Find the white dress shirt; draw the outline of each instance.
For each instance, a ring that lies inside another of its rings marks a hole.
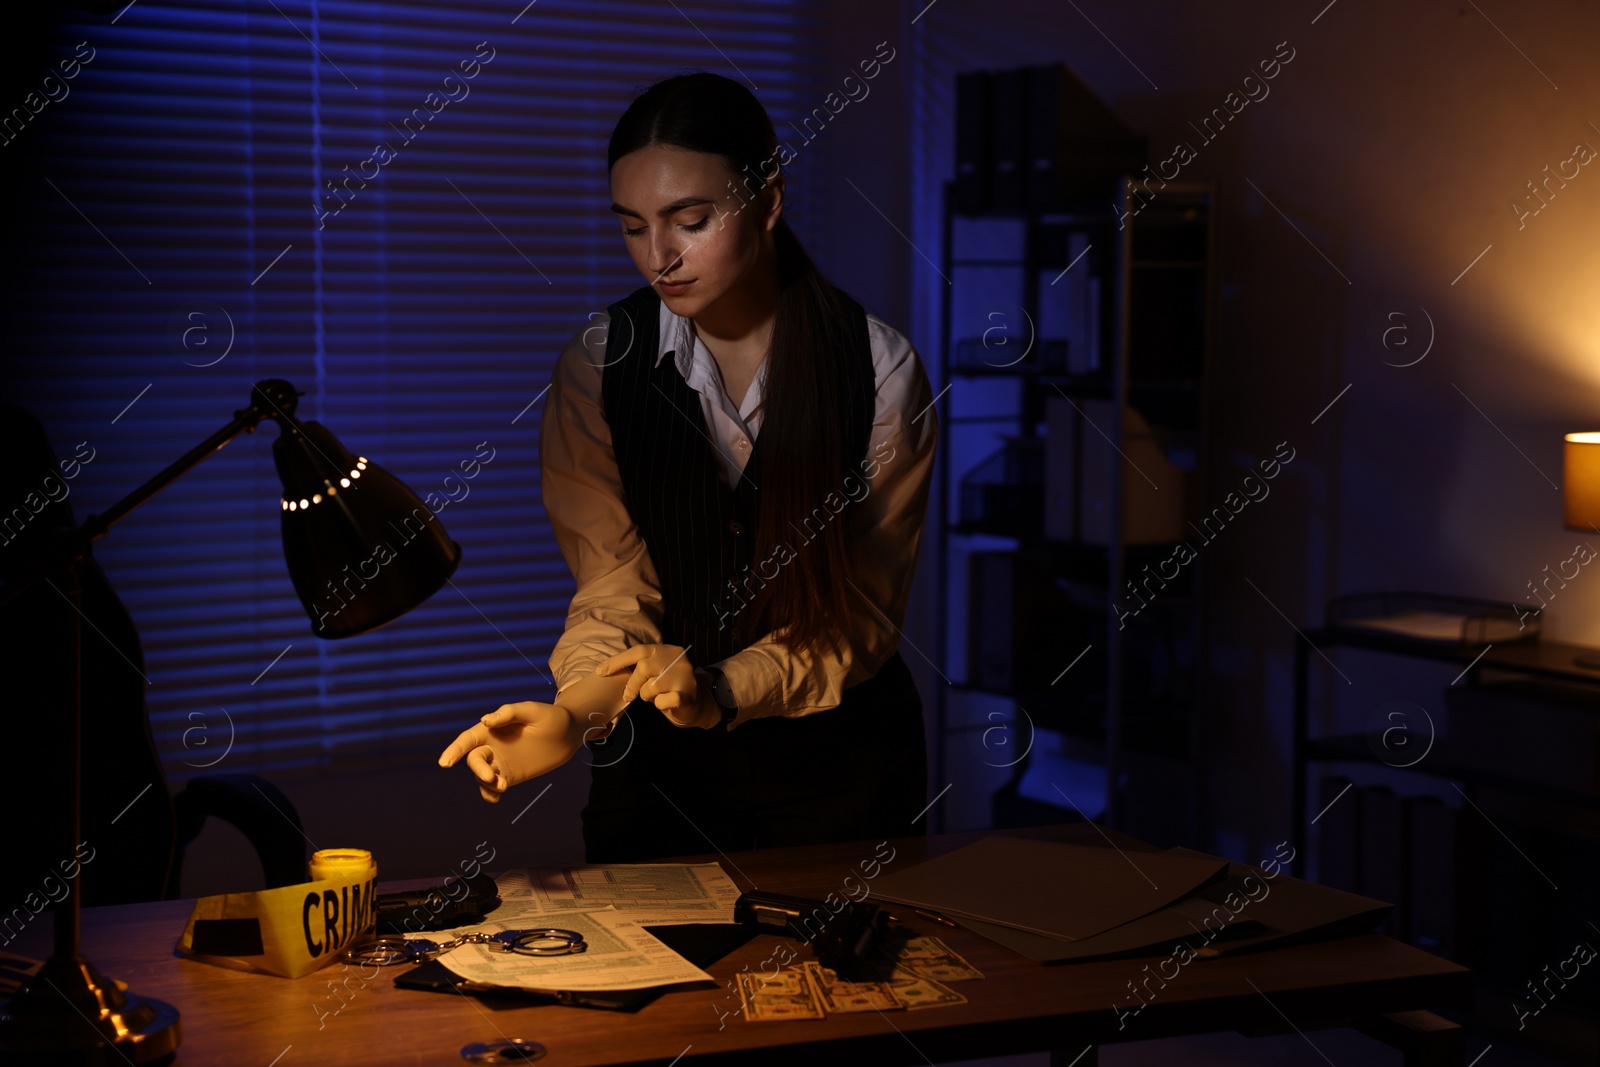
[[[696,666],[720,666],[740,710],[734,725],[768,715],[800,716],[837,707],[845,689],[871,677],[895,651],[910,592],[929,493],[938,429],[931,388],[918,354],[900,332],[867,315],[877,403],[866,456],[880,461],[874,477],[866,478],[856,465],[855,498],[838,518],[847,525],[859,596],[851,605],[839,653],[794,652],[768,634],[727,659],[711,665],[686,656]],[[546,511],[576,584],[563,633],[549,659],[559,692],[591,672],[604,660],[636,644],[661,642],[662,596],[655,566],[626,507],[601,393],[609,315],[601,313],[565,346],[556,365],[541,420],[542,491]],[[661,303],[656,364],[671,353],[678,371],[697,394],[726,485],[733,487],[742,474],[760,430],[766,363],[761,363],[739,408],[728,399],[715,359],[695,334],[693,321],[677,315]],[[801,566],[810,548],[798,537],[789,542]]]

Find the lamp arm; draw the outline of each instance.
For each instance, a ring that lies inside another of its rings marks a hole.
[[[274,418],[290,426],[298,426],[294,414],[300,394],[288,381],[270,379],[255,383],[248,406],[235,412],[230,422],[99,515],[90,515],[74,530],[62,530],[37,552],[0,591],[0,609],[49,576],[81,563],[93,541],[105,536],[111,526],[242,432],[251,431],[268,418]]]
[[[231,421],[100,514],[87,516],[79,530],[80,543],[85,545],[106,535],[110,527],[242,432],[252,432],[262,422],[272,417],[293,425],[299,393],[286,380],[268,379],[253,386],[250,405],[235,412]]]

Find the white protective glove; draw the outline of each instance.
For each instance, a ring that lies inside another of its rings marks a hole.
[[[572,685],[558,695],[554,703],[530,701],[504,705],[461,734],[439,757],[440,767],[452,767],[464,757],[485,801],[496,803],[509,787],[562,766],[589,740],[608,734],[615,719],[625,710],[628,702],[621,699],[626,678],[609,678],[594,674]]]
[[[707,686],[701,684],[685,648],[666,644],[647,644],[634,646],[607,659],[596,668],[595,675],[605,676],[632,666],[622,698],[625,706],[636,697],[652,702],[675,726],[709,728],[720,725],[722,715]]]

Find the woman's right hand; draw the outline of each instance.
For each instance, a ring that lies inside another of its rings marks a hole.
[[[584,743],[585,729],[565,706],[529,701],[503,705],[460,735],[439,757],[440,767],[451,767],[464,758],[485,800],[494,804],[510,786],[554,770],[569,760]]]
[[[504,705],[464,732],[442,753],[438,765],[449,768],[465,758],[485,800],[495,804],[510,786],[549,772],[565,763],[587,742],[606,735],[628,704],[622,699],[627,678],[592,674],[561,690],[554,703],[530,701]]]

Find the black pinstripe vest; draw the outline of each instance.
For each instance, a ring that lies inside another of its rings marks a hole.
[[[688,659],[697,664],[712,664],[733,655],[755,638],[742,639],[744,612],[759,582],[750,569],[757,525],[764,434],[758,434],[743,476],[732,490],[724,483],[699,396],[678,371],[670,355],[658,364],[660,297],[646,285],[608,308],[610,319],[605,366],[602,371],[602,405],[609,427],[628,511],[643,538],[660,579],[664,606],[662,642],[693,648]],[[853,323],[852,342],[837,364],[846,403],[848,469],[838,475],[857,472],[869,442],[876,389],[865,312],[854,300],[844,295]]]

